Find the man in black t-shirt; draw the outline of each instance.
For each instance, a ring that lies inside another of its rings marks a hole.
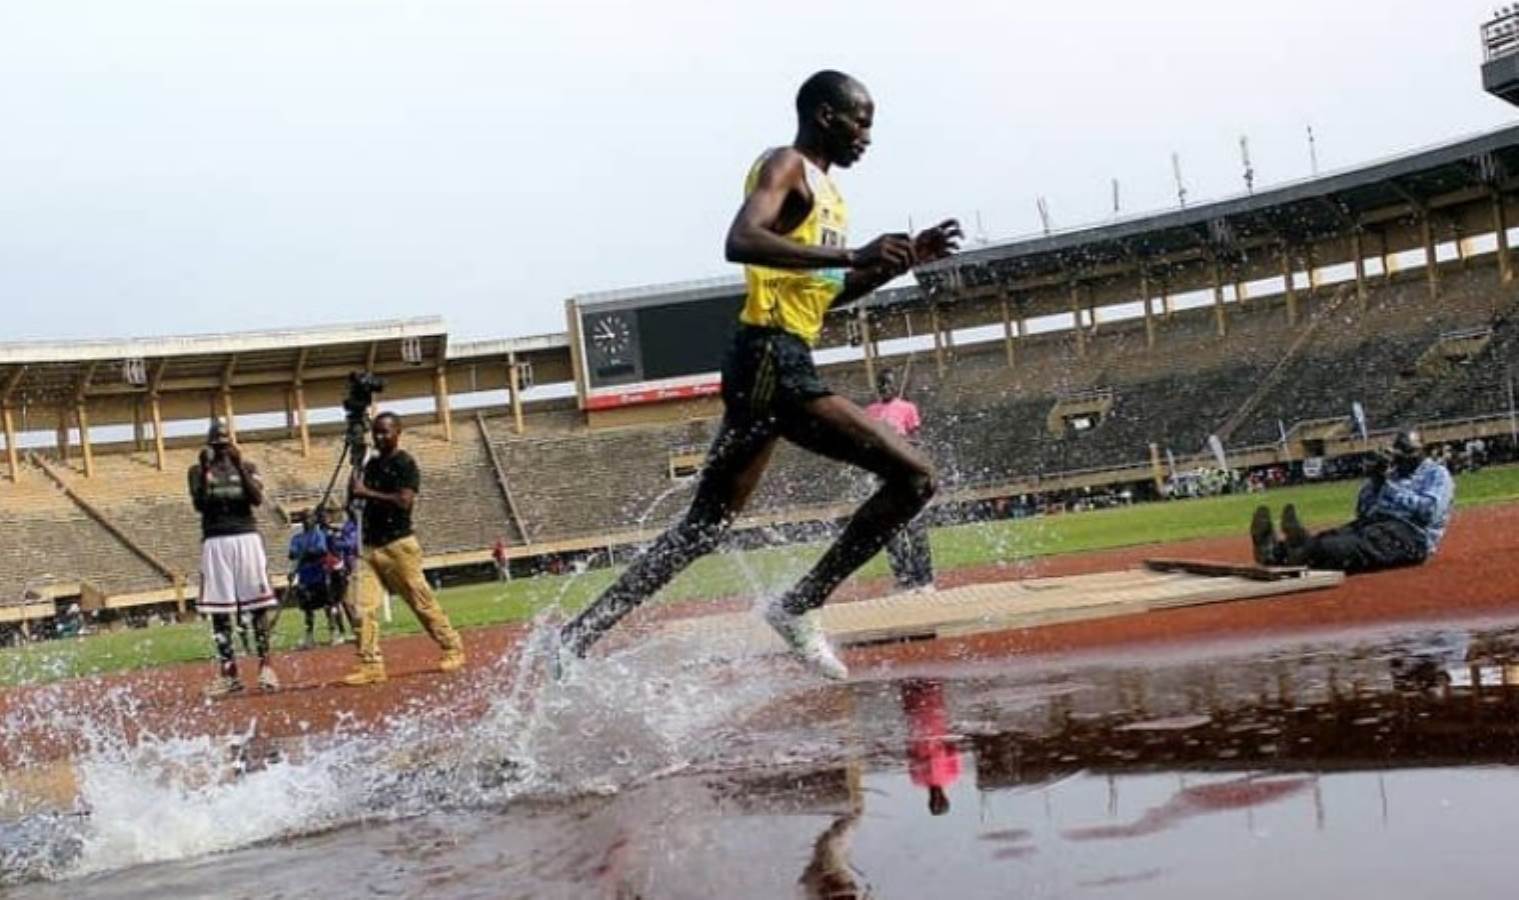
[[[267,576],[267,557],[253,509],[263,502],[263,488],[255,465],[243,457],[225,424],[216,420],[209,429],[207,443],[186,475],[193,506],[201,516],[203,537],[197,610],[211,618],[220,674],[206,689],[207,696],[222,697],[239,692],[244,688],[238,677],[232,634],[233,617],[246,613],[251,615],[260,665],[258,687],[271,691],[279,688],[279,681],[270,665],[269,635],[271,624],[269,612],[279,604]]]
[[[357,587],[359,620],[358,667],[342,680],[351,687],[384,682],[387,678],[379,642],[378,610],[387,591],[402,596],[424,628],[444,652],[438,668],[448,673],[462,668],[465,662],[462,642],[429,587],[422,566],[423,553],[412,528],[412,511],[420,485],[420,472],[413,457],[398,447],[403,424],[396,414],[385,411],[374,419],[371,435],[376,452],[364,466],[362,477],[355,477],[350,487],[352,500],[363,500],[361,553]]]

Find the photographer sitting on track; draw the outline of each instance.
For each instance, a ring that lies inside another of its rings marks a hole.
[[[411,608],[426,631],[443,651],[438,668],[444,672],[456,671],[466,664],[462,641],[433,594],[422,568],[423,552],[412,528],[412,510],[420,485],[420,473],[414,458],[398,447],[403,424],[395,413],[383,412],[374,419],[371,432],[375,452],[349,486],[351,500],[363,501],[362,526],[363,545],[357,577],[359,622],[358,667],[343,679],[344,685],[360,686],[384,682],[387,677],[380,649],[378,614],[386,590],[400,595]]]
[[[1443,464],[1425,457],[1417,432],[1399,432],[1390,448],[1377,450],[1367,465],[1367,476],[1356,502],[1356,518],[1344,526],[1312,535],[1300,524],[1294,507],[1289,504],[1282,511],[1282,541],[1275,535],[1268,507],[1257,507],[1250,527],[1256,563],[1264,565],[1300,565],[1355,574],[1421,564],[1434,555],[1446,529],[1454,496],[1453,477]]]

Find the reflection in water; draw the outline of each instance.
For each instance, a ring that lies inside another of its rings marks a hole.
[[[683,770],[617,786],[603,796],[547,797],[497,806],[458,804],[449,780],[436,781],[440,813],[245,847],[215,860],[141,866],[81,882],[21,886],[21,897],[219,895],[233,872],[255,879],[263,895],[350,894],[645,898],[700,896],[852,898],[874,896],[1000,896],[1169,898],[1241,893],[1248,896],[1367,894],[1391,900],[1442,895],[1451,876],[1442,859],[1459,858],[1463,896],[1511,896],[1512,795],[1519,786],[1519,633],[1512,630],[1298,647],[1224,657],[1151,659],[1122,666],[1015,667],[994,662],[959,668],[954,679],[858,682],[841,688],[766,694],[763,706],[715,724]],[[39,840],[26,819],[0,826],[0,848]]]
[[[960,752],[949,737],[948,713],[945,702],[943,683],[935,681],[913,679],[902,682],[899,688],[903,714],[908,727],[908,771],[913,784],[928,789],[928,809],[933,816],[945,815],[951,806],[945,790],[961,776]]]
[[[1070,829],[1064,832],[1065,838],[1079,841],[1138,837],[1157,833],[1191,817],[1267,804],[1305,789],[1312,783],[1312,779],[1300,777],[1288,779],[1274,779],[1262,781],[1246,778],[1217,783],[1182,787],[1162,805],[1149,809],[1135,822],[1122,825],[1098,826]]]
[[[861,820],[861,812],[852,812],[836,818],[816,840],[811,858],[799,882],[811,900],[857,900],[871,896],[870,890],[850,859],[850,841]]]

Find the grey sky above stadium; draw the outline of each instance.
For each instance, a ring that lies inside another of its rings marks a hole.
[[[863,0],[825,2],[462,3],[451,0],[54,1],[0,3],[0,339],[103,338],[300,326],[439,314],[460,337],[518,336],[564,329],[563,299],[577,293],[723,274],[722,239],[748,166],[761,149],[790,139],[794,88],[815,68],[839,67],[865,80],[878,102],[874,149],[841,180],[858,238],[958,214],[972,235],[1000,239],[1038,231],[1035,197],[1046,197],[1057,228],[1110,217],[1115,177],[1124,213],[1175,206],[1170,153],[1179,152],[1192,201],[1240,192],[1239,137],[1248,134],[1259,187],[1310,174],[1305,127],[1313,125],[1322,170],[1349,166],[1513,121],[1512,110],[1480,91],[1478,27],[1495,4],[1470,0],[1281,0],[1268,4],[1213,0],[1059,3]]]

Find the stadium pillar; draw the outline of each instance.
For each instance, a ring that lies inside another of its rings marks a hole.
[[[150,409],[154,435],[156,468],[161,472],[166,469],[166,460],[162,413],[159,395],[155,393],[150,398]]]
[[[222,414],[225,420],[229,436],[233,442],[237,442],[237,433],[235,421],[235,407],[230,387],[224,387],[221,394]]]
[[[1421,234],[1424,245],[1425,253],[1426,273],[1430,297],[1433,300],[1438,300],[1440,295],[1440,288],[1438,262],[1431,218],[1427,211],[1421,211],[1420,220]]]
[[[446,370],[440,366],[435,371],[435,404],[438,417],[443,426],[445,442],[452,442],[453,436]]]
[[[92,446],[89,434],[89,423],[86,405],[82,402],[77,405],[76,411],[84,473],[86,478],[93,477],[94,471]]]
[[[1359,312],[1365,313],[1367,306],[1367,294],[1366,273],[1362,232],[1358,228],[1352,232],[1351,238],[1352,254],[1354,258],[1354,269],[1357,301]]]
[[[1220,263],[1215,259],[1212,265],[1212,282],[1217,336],[1223,337],[1227,335],[1227,317],[1224,302],[1222,273]]]
[[[1152,306],[1151,287],[1148,272],[1142,270],[1140,274],[1140,284],[1141,288],[1143,317],[1147,348],[1153,348],[1155,344],[1155,328],[1152,313]]]
[[[1292,261],[1292,251],[1291,246],[1283,243],[1280,253],[1286,305],[1287,320],[1289,327],[1294,327],[1298,319],[1298,301],[1295,280],[1295,273]]]
[[[1380,254],[1383,270],[1383,284],[1386,285],[1391,283],[1399,265],[1396,255],[1390,251],[1386,230],[1379,230]]]
[[[510,352],[508,358],[508,380],[514,429],[515,433],[520,435],[524,432],[523,411],[520,394],[520,376],[515,352]]]
[[[60,409],[57,428],[56,445],[60,463],[68,463],[69,447],[69,429],[68,412],[64,409]]]
[[[1493,216],[1493,221],[1497,244],[1498,264],[1501,284],[1507,284],[1513,280],[1512,261],[1510,256],[1506,215],[1506,210],[1502,195],[1495,191],[1492,196]]]
[[[310,444],[309,421],[303,382],[297,382],[293,389],[296,424],[303,458],[310,457]]]
[[[133,430],[134,450],[140,452],[145,448],[146,441],[141,398],[139,397],[133,402]]]
[[[942,378],[946,372],[944,349],[944,338],[941,327],[937,303],[931,303],[930,308],[936,364],[938,375]]]
[[[19,454],[13,409],[7,402],[0,410],[0,418],[3,418],[3,426],[11,481],[15,483],[19,481]]]
[[[1009,368],[1015,368],[1016,361],[1015,341],[1009,301],[1005,296],[1001,302],[1001,309],[1007,364]]]
[[[1316,299],[1318,295],[1320,286],[1320,278],[1317,265],[1317,257],[1314,244],[1310,241],[1303,246],[1303,260],[1308,283],[1308,295],[1310,299]]]
[[[1072,282],[1070,292],[1070,311],[1072,316],[1076,350],[1078,358],[1084,358],[1086,354],[1085,330],[1082,321],[1080,298],[1080,284]]]
[[[1165,477],[1162,465],[1160,451],[1157,443],[1150,442],[1149,449],[1153,480],[1158,493],[1164,495]]]
[[[875,369],[875,356],[873,342],[868,317],[862,307],[857,313],[860,337],[863,354],[863,359],[868,387],[873,388],[876,382]]]

